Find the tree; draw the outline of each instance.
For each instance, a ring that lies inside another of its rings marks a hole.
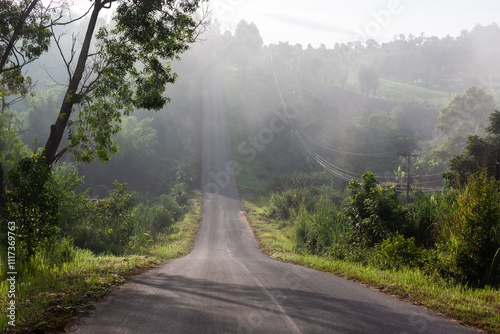
[[[369,96],[371,91],[373,93],[373,97],[375,97],[376,91],[378,87],[379,83],[379,78],[377,73],[375,69],[371,66],[363,65],[360,69],[358,75],[361,93],[363,95]]]
[[[27,64],[32,62],[48,49],[50,41],[50,31],[48,27],[52,24],[49,11],[56,11],[55,3],[45,7],[40,0],[24,1],[0,0],[0,97],[1,101],[0,112],[0,136],[4,140],[4,146],[9,148],[22,146],[15,129],[11,126],[10,121],[11,116],[7,115],[10,105],[29,93],[31,85],[30,78],[22,74],[22,68]],[[2,166],[5,154],[9,155],[13,151],[5,148],[3,154],[0,154],[0,209],[5,203],[5,191],[3,183],[4,172]],[[7,100],[12,96],[16,96],[12,101]]]
[[[446,160],[450,157],[463,151],[465,147],[466,139],[469,135],[482,135],[488,121],[488,115],[497,108],[493,96],[482,88],[473,86],[466,90],[463,94],[455,96],[448,105],[440,110],[439,123],[435,128],[448,136],[446,142],[435,151],[442,158]]]
[[[349,217],[350,236],[353,241],[368,246],[372,246],[383,241],[389,234],[404,231],[406,225],[405,210],[399,203],[397,197],[397,192],[394,186],[389,189],[382,188],[371,171],[362,175],[362,183],[355,180],[351,181],[348,186],[349,197],[345,208],[348,219]]]
[[[38,58],[41,54],[47,50],[50,42],[50,31],[48,27],[51,18],[48,11],[55,8],[44,7],[40,0],[26,1],[22,1],[0,0],[0,69],[2,90],[9,89],[14,93],[18,93],[20,88],[24,82],[24,78],[21,74],[21,69],[27,64]]]
[[[118,148],[112,138],[120,129],[119,125],[122,115],[128,115],[132,110],[140,108],[158,110],[171,100],[163,95],[167,84],[175,82],[176,74],[172,72],[168,61],[178,58],[178,54],[188,49],[189,44],[195,42],[200,24],[192,17],[202,0],[177,1],[173,0],[152,0],[147,2],[107,0],[94,0],[91,9],[86,34],[77,58],[73,47],[70,57],[64,59],[69,75],[67,89],[55,123],[50,128],[50,134],[44,148],[45,163],[49,168],[70,150],[76,160],[87,163],[96,159],[103,161],[109,160],[111,154],[116,153]],[[111,31],[104,27],[94,36],[97,21],[103,10],[109,9],[114,2],[118,4],[114,19],[117,25]],[[65,131],[69,126],[69,145],[59,150]],[[94,37],[96,51],[92,51]]]
[[[487,122],[489,113],[494,110],[496,105],[493,96],[482,88],[474,86],[467,88],[464,94],[455,96],[448,105],[440,110],[439,121],[437,129],[445,134],[449,134],[453,132],[469,134],[478,134],[480,130],[484,129]]]
[[[191,17],[202,0],[182,1],[153,0],[144,1],[95,0],[89,10],[90,16],[81,50],[76,58],[76,36],[67,58],[63,56],[69,78],[66,92],[55,123],[50,128],[50,135],[44,149],[18,161],[8,174],[6,180],[10,191],[1,199],[8,204],[1,208],[1,219],[16,221],[16,234],[28,260],[42,246],[50,244],[50,238],[56,234],[59,211],[59,199],[55,191],[51,167],[65,152],[71,151],[77,161],[89,162],[95,159],[106,160],[117,151],[118,146],[112,142],[112,137],[119,129],[122,115],[127,115],[134,109],[160,109],[170,100],[163,95],[166,84],[175,82],[176,74],[172,72],[168,61],[175,58],[196,40],[199,23]],[[104,27],[95,32],[100,13],[115,3],[119,3],[115,16],[115,28],[109,30]],[[69,126],[69,145],[58,151],[64,132]],[[53,36],[61,55],[65,54],[59,36]],[[26,50],[25,57],[32,51]]]
[[[458,186],[466,184],[469,176],[479,171],[480,169],[485,168],[488,177],[494,177],[497,181],[500,180],[500,111],[495,111],[489,116],[490,125],[486,129],[489,135],[482,139],[477,135],[470,135],[467,142],[466,150],[452,159],[450,163],[450,172],[445,173],[445,178],[450,186]]]
[[[248,24],[245,20],[241,20],[237,26],[235,32],[233,43],[234,53],[238,62],[240,62],[245,74],[246,79],[246,75],[250,61],[256,57],[260,51],[263,43],[263,41],[257,26],[253,23]]]

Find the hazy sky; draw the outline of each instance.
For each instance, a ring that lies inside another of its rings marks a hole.
[[[299,43],[305,46],[310,43],[314,46],[324,45],[331,47],[337,42],[345,42],[372,38],[380,42],[391,41],[396,34],[410,34],[419,35],[423,32],[427,36],[436,36],[443,37],[447,35],[456,36],[464,29],[470,30],[477,23],[485,25],[495,22],[500,23],[500,0],[494,0],[342,0],[210,0],[213,18],[219,21],[224,30],[233,30],[241,19],[255,23],[259,29],[265,44],[287,41],[292,44]]]

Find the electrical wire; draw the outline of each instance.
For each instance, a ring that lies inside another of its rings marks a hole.
[[[362,174],[352,172],[341,168],[333,164],[313,150],[308,144],[307,141],[319,147],[338,154],[350,155],[374,158],[392,158],[398,155],[393,152],[365,153],[359,153],[340,150],[324,141],[321,136],[331,140],[340,141],[322,134],[312,127],[310,123],[306,121],[300,113],[296,113],[304,122],[305,126],[309,127],[314,134],[314,136],[304,130],[299,129],[291,117],[283,97],[276,74],[272,51],[271,53],[271,62],[273,75],[278,94],[282,105],[287,117],[298,136],[301,143],[309,155],[313,157],[316,162],[324,169],[333,175],[340,179],[348,182],[354,179],[360,181]],[[382,179],[386,181],[402,181],[399,177],[376,176],[376,178]],[[414,188],[424,191],[434,192],[442,190],[442,188],[419,188],[417,184]],[[418,175],[412,176],[412,179],[434,176],[440,176],[443,174],[431,174],[429,175]],[[418,146],[414,145],[400,151],[410,151]],[[419,182],[419,184],[434,183],[436,181],[429,181],[427,182]],[[349,143],[361,144],[361,142],[346,142]],[[397,140],[380,141],[385,142],[392,142]],[[401,183],[395,183],[392,185],[401,185]],[[399,192],[405,192],[407,191],[396,190]],[[369,142],[373,144],[378,142]]]

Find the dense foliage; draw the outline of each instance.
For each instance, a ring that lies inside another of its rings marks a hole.
[[[44,156],[40,154],[35,154],[31,157],[23,158],[10,170],[7,176],[7,185],[9,189],[5,197],[5,206],[0,209],[0,221],[2,228],[2,236],[6,235],[7,222],[15,222],[18,248],[18,256],[22,259],[30,259],[36,251],[51,244],[55,238],[58,231],[57,225],[60,217],[59,200],[56,194],[53,177],[40,162]]]

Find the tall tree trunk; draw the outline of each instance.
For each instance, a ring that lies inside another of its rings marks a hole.
[[[56,158],[58,148],[61,142],[63,135],[72,112],[74,104],[78,102],[79,98],[80,97],[76,96],[85,69],[91,43],[98,18],[100,10],[103,8],[103,1],[96,0],[94,6],[87,29],[85,37],[75,70],[71,78],[55,124],[51,125],[50,130],[50,134],[45,146],[45,162],[49,170]]]

